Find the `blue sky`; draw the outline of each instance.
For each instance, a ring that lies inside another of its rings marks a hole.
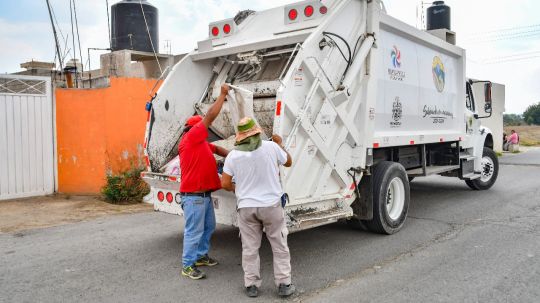
[[[446,0],[452,8],[452,20],[453,30],[457,32],[458,44],[467,50],[467,75],[474,78],[487,79],[506,85],[506,111],[512,113],[521,113],[530,104],[540,101],[540,0]],[[54,42],[45,0],[0,0],[0,43],[2,47],[0,59],[0,73],[18,71],[20,63],[31,60],[54,61]],[[162,50],[166,39],[171,41],[173,54],[191,51],[198,41],[206,37],[208,23],[234,16],[239,10],[248,9],[259,10],[297,1],[289,0],[149,0],[160,9],[160,46]],[[108,36],[105,0],[76,0],[82,48],[83,61],[87,62],[87,47],[108,47]],[[386,0],[385,2],[389,14],[414,26],[418,26],[417,9],[422,1],[416,0]],[[63,36],[61,44],[66,44],[71,49],[71,33],[69,7],[69,0],[50,0],[56,14]],[[96,52],[92,55],[93,68],[97,68],[100,53]],[[119,0],[109,0],[109,4],[114,4]]]

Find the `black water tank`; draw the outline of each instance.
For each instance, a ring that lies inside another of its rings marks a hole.
[[[451,11],[450,7],[444,4],[444,1],[434,1],[432,6],[427,9],[427,20],[426,29],[429,30],[442,29],[446,29],[451,30]]]
[[[147,0],[124,0],[113,5],[111,9],[111,19],[112,29],[111,27],[112,50],[114,51],[127,49],[148,52],[152,52],[152,46],[148,34],[149,30],[156,53],[159,52],[158,12],[158,9],[147,2]],[[143,15],[142,10],[144,10],[144,14],[148,28],[148,32]]]

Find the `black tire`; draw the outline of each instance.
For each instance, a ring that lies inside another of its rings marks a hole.
[[[494,171],[490,179],[486,181],[483,181],[479,178],[472,180],[465,180],[466,184],[473,190],[486,190],[492,187],[496,181],[498,175],[499,169],[499,165],[498,158],[495,152],[491,149],[487,147],[483,147],[483,157],[489,157],[493,163],[493,167]],[[485,169],[484,167],[481,169]]]
[[[372,232],[389,235],[398,232],[403,226],[407,216],[410,202],[410,190],[407,173],[402,165],[394,162],[385,161],[378,164],[374,167],[373,178],[373,219],[362,221],[367,228]],[[399,216],[395,219],[390,218],[386,205],[391,181],[397,177],[402,181],[404,188],[404,195],[403,208]]]

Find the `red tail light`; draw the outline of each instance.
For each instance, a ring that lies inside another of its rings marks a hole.
[[[173,201],[173,197],[172,193],[168,192],[166,195],[166,199],[168,203],[172,203]]]
[[[321,6],[319,10],[320,13],[324,15],[325,14],[326,14],[328,10],[326,6]]]
[[[289,19],[291,20],[295,20],[298,16],[298,11],[295,9],[291,9],[288,14]]]
[[[229,34],[231,31],[231,26],[229,24],[225,24],[223,27],[223,31],[225,34]]]
[[[219,34],[219,28],[215,26],[214,26],[211,31],[212,35],[214,36],[218,36]]]
[[[313,16],[314,10],[313,6],[309,5],[305,7],[304,12],[304,13],[306,17],[310,17]]]
[[[164,198],[164,193],[160,191],[159,193],[158,191],[157,197],[160,202],[163,202],[165,197]]]

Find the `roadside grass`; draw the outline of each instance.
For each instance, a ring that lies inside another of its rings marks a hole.
[[[510,135],[512,129],[516,131],[520,138],[520,145],[528,147],[535,146],[540,146],[540,126],[531,125],[529,126],[504,126],[504,132],[508,135]]]
[[[531,140],[528,138],[522,138],[520,141],[520,145],[528,147],[540,146],[540,141]]]

